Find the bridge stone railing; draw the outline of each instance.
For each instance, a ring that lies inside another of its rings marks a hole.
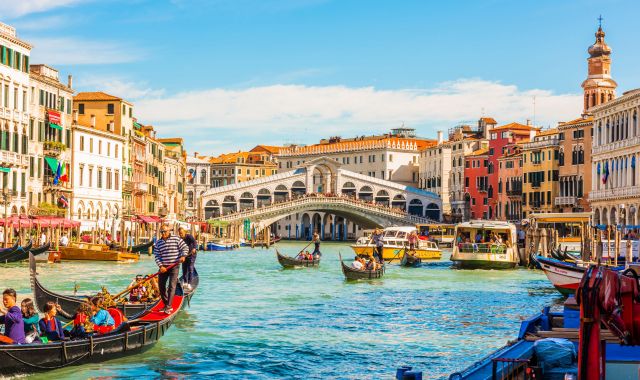
[[[387,207],[368,203],[356,199],[345,197],[317,196],[308,196],[257,208],[253,208],[234,213],[224,215],[212,219],[231,222],[240,221],[248,218],[254,221],[270,218],[281,213],[284,214],[295,209],[299,209],[304,210],[306,206],[316,204],[336,206],[342,206],[367,212],[378,217],[382,217],[386,219],[392,219],[399,222],[407,222],[412,224],[431,223],[436,222],[430,219],[414,215]]]

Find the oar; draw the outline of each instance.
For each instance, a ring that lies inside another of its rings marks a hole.
[[[300,251],[298,252],[301,253],[315,241],[311,240],[311,242],[310,242]]]
[[[149,280],[157,276],[163,272],[159,271],[147,277],[146,277],[132,285],[123,291],[112,297],[113,301],[118,299],[122,296],[128,293],[140,285]],[[179,264],[181,264],[179,260],[178,262],[177,262],[166,267],[166,271],[164,272],[168,271],[173,268]],[[188,254],[188,255],[184,257],[188,257],[192,254]]]

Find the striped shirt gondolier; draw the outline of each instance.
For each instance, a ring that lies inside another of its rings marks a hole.
[[[187,256],[189,248],[182,239],[176,236],[169,236],[166,240],[162,239],[157,240],[154,246],[154,255],[155,261],[159,267],[163,266],[165,267],[177,263],[181,257]]]

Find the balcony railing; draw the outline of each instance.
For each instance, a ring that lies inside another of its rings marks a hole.
[[[520,188],[516,188],[518,189],[508,189],[506,192],[508,196],[521,196],[522,194],[522,189]]]
[[[608,143],[596,146],[594,145],[592,149],[592,155],[599,154],[599,153],[615,151],[615,150],[622,149],[629,147],[640,145],[640,136],[639,136],[610,143]]]
[[[506,251],[506,246],[501,244],[485,243],[462,243],[458,245],[459,252],[464,253],[490,253],[501,254]]]
[[[565,206],[576,205],[577,203],[577,197],[573,196],[557,196],[559,197],[555,197],[554,205],[558,206]]]
[[[142,193],[147,193],[148,191],[148,184],[146,183],[135,183],[134,188],[135,191]]]
[[[54,178],[56,177],[50,176],[44,176],[43,181],[43,185],[45,190],[70,190],[71,188],[71,184],[69,181],[65,182],[58,181],[58,183],[54,185]]]
[[[550,138],[548,139],[535,141],[523,144],[523,149],[527,150],[534,149],[538,149],[546,147],[558,146],[560,141],[558,137],[553,137],[555,138]]]
[[[640,186],[629,186],[623,187],[610,189],[606,189],[591,191],[589,194],[589,198],[591,201],[602,200],[614,199],[618,198],[635,197],[640,196]]]
[[[29,166],[29,160],[28,156],[8,151],[2,151],[0,154],[0,163],[4,166],[18,166],[26,168]]]

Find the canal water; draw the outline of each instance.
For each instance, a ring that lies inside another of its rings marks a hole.
[[[542,273],[523,269],[504,271],[463,271],[451,269],[448,250],[441,261],[418,268],[403,268],[391,265],[383,279],[370,282],[346,283],[341,272],[338,255],[352,259],[353,253],[347,244],[326,243],[321,246],[324,254],[320,268],[284,270],[278,265],[274,250],[244,248],[231,252],[203,252],[198,255],[197,267],[201,277],[200,287],[191,304],[156,346],[143,354],[99,364],[92,364],[58,370],[34,378],[84,379],[90,377],[198,377],[209,376],[222,379],[272,379],[295,378],[382,379],[393,378],[397,366],[412,365],[430,379],[446,378],[450,373],[464,368],[515,337],[521,320],[540,311],[543,306],[560,302],[561,298]],[[55,291],[71,293],[76,284],[80,294],[95,292],[103,285],[113,293],[125,288],[137,273],[152,273],[156,268],[152,258],[144,256],[138,263],[121,264],[68,262],[60,264],[38,264],[42,284]],[[0,268],[0,287],[14,287],[22,296],[30,294],[27,265],[23,263]],[[302,242],[277,244],[281,252],[293,254],[302,247]]]

